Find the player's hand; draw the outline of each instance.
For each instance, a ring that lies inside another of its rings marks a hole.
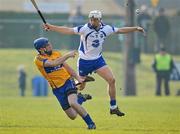
[[[71,52],[67,53],[68,57],[72,57],[73,58],[77,55],[77,51],[76,50],[72,50],[74,51],[69,51]]]
[[[81,84],[77,86],[77,89],[81,91],[85,88],[86,82],[85,84],[84,79],[78,76],[77,81],[78,79],[78,83],[82,83]]]
[[[138,30],[136,31],[142,32],[144,36],[146,36],[146,32],[145,32],[144,28],[140,27],[135,28]]]
[[[49,31],[51,30],[52,25],[47,23],[45,24],[42,25],[42,26],[44,30]]]
[[[85,89],[86,83],[84,81],[83,83],[77,86],[78,90],[83,91],[81,90]]]
[[[76,78],[78,82],[79,83],[83,83],[84,82],[84,78],[81,78],[78,74]]]
[[[79,91],[80,89],[80,91],[84,89],[86,84],[85,85],[84,79],[85,81],[85,76],[84,78],[79,76],[78,74],[76,77],[77,82],[75,83],[82,83],[80,85],[76,86]]]

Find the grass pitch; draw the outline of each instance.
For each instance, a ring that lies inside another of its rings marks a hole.
[[[3,134],[54,134],[90,134],[88,133],[97,134],[176,134],[180,134],[180,129],[179,125],[180,121],[180,98],[168,97],[151,97],[145,98],[141,97],[137,98],[133,97],[122,98],[118,98],[122,110],[126,112],[126,116],[122,117],[113,116],[109,114],[109,103],[107,98],[95,97],[91,100],[83,104],[87,109],[91,115],[95,122],[97,126],[97,130],[87,130],[84,121],[79,117],[73,121],[67,118],[65,114],[61,109],[58,103],[54,97],[42,98],[34,98],[30,97],[24,98],[17,97],[9,98],[0,98],[0,105],[1,108],[0,113],[0,133]]]
[[[153,60],[153,55],[142,55],[142,63],[136,66],[137,96],[138,97],[123,97],[124,90],[119,90],[123,83],[123,61],[122,54],[114,53],[104,53],[104,56],[108,64],[112,69],[116,77],[117,95],[118,104],[122,110],[126,113],[126,116],[121,118],[114,115],[112,117],[109,113],[109,101],[106,90],[106,83],[94,73],[93,75],[97,81],[87,85],[87,87],[84,93],[89,93],[93,95],[93,99],[83,104],[96,123],[98,129],[91,131],[87,130],[86,126],[80,116],[74,121],[69,120],[61,109],[56,99],[52,94],[49,88],[49,97],[32,97],[31,80],[35,75],[39,75],[39,73],[35,67],[33,61],[34,56],[37,55],[35,51],[27,49],[1,49],[0,52],[0,95],[0,134],[180,134],[180,98],[176,97],[175,95],[180,86],[180,82],[171,82],[171,97],[154,97],[155,87],[155,77],[151,68],[151,64]],[[24,63],[27,74],[27,84],[26,97],[23,98],[19,97],[17,78],[17,66]],[[76,59],[69,59],[68,63],[76,70]],[[176,55],[175,60],[178,61],[180,57]],[[65,54],[65,51],[61,52]]]

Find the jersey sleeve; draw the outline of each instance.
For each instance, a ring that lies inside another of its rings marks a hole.
[[[42,68],[44,65],[44,64],[47,60],[48,59],[44,59],[38,56],[36,57],[35,58],[34,62],[38,68]]]
[[[105,29],[104,33],[105,32],[107,36],[108,36],[117,32],[118,30],[118,28],[113,26],[107,25],[106,25]]]
[[[83,34],[84,32],[84,25],[81,25],[73,28],[74,32],[74,33],[79,34]]]

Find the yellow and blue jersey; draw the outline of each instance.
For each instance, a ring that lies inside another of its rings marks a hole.
[[[52,61],[62,56],[60,52],[56,51],[53,51],[51,55],[50,56],[46,55],[41,55],[39,54],[36,56],[34,61],[38,69],[41,73],[48,81],[50,85],[52,88],[53,89],[59,88],[60,87],[64,85],[67,79],[68,80],[70,78],[70,74],[69,73],[63,66],[63,64],[53,67],[44,67],[44,63],[48,60],[48,61]]]

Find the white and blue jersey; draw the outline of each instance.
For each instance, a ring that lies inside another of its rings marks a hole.
[[[86,60],[94,60],[100,57],[102,52],[102,46],[104,42],[106,37],[116,32],[117,32],[118,28],[113,27],[109,25],[101,24],[99,30],[95,30],[91,25],[92,24],[88,23],[82,26],[75,27],[73,28],[75,33],[78,34],[80,34],[81,37],[80,38],[79,55],[80,58]]]
[[[107,37],[112,34],[117,32],[118,30],[118,28],[113,27],[113,26],[101,24],[100,28],[98,30],[94,29],[90,23],[87,23],[87,24],[73,28],[75,33],[80,35],[80,39],[79,54],[78,67],[80,76],[85,76],[102,67],[106,64],[102,56],[102,47],[104,42],[106,38]]]

